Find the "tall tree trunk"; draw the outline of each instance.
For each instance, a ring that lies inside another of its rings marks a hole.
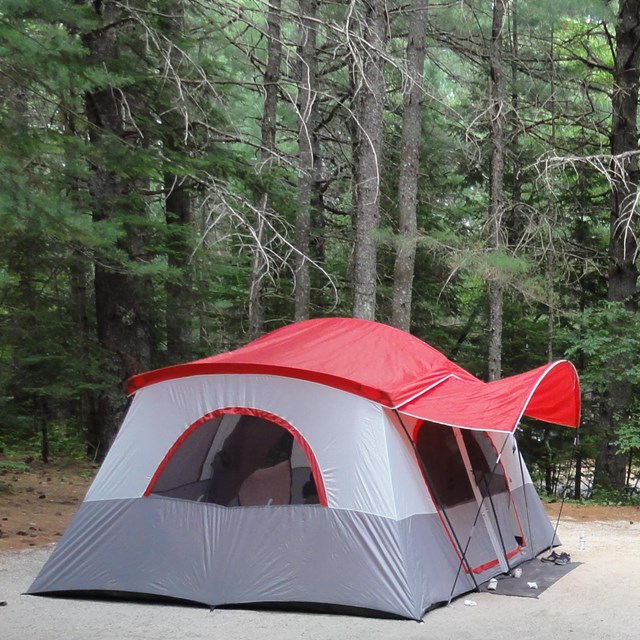
[[[409,8],[410,16],[406,56],[407,60],[407,88],[403,101],[403,120],[400,153],[400,168],[398,188],[398,228],[399,234],[394,269],[392,312],[392,325],[406,331],[410,331],[411,317],[412,293],[417,240],[417,200],[421,137],[421,103],[427,22],[428,0],[412,0]]]
[[[128,264],[115,263],[110,255],[103,255],[96,261],[94,280],[97,338],[105,354],[103,375],[106,386],[97,399],[94,418],[88,433],[89,452],[97,459],[102,459],[113,441],[127,408],[125,389],[127,378],[150,366],[150,340],[148,328],[149,320],[142,307],[150,298],[146,279],[131,273]],[[94,203],[93,214],[94,223],[106,225],[120,217],[119,225],[123,232],[117,243],[117,247],[131,263],[140,260],[144,250],[144,238],[135,227],[135,220],[145,216],[144,205],[138,198],[132,199],[140,185],[133,178],[125,177],[107,165],[100,159],[105,146],[132,136],[126,131],[124,113],[130,114],[136,100],[122,88],[107,87],[88,92],[85,96],[85,105],[89,128],[90,141],[97,151],[89,188]],[[109,66],[118,55],[118,35],[116,26],[122,16],[113,2],[94,2],[96,13],[102,17],[104,28],[95,30],[84,38],[84,43],[94,63]]]
[[[165,212],[168,229],[167,247],[168,251],[168,264],[176,274],[166,285],[167,304],[166,309],[167,358],[170,363],[183,361],[191,357],[193,341],[192,334],[193,313],[192,304],[192,281],[190,259],[192,247],[191,239],[192,217],[192,201],[186,180],[168,172],[164,175],[165,193]]]
[[[550,71],[550,93],[549,108],[551,115],[551,136],[552,146],[556,148],[556,117],[557,113],[556,96],[556,70],[554,29],[552,27],[550,35],[550,48],[549,59],[551,68]],[[550,363],[554,358],[553,350],[555,331],[554,310],[552,305],[549,305],[548,310],[547,331],[548,339],[547,358]],[[553,279],[555,258],[553,252],[549,252],[546,261],[546,265],[548,288],[549,292],[553,291]],[[514,16],[514,25],[515,23],[515,13],[516,9],[514,0],[514,4],[512,12]],[[515,91],[516,81],[515,76],[512,81]],[[520,167],[514,167],[514,174]],[[514,112],[517,113],[517,109],[514,104]],[[515,65],[515,60],[520,58],[514,57],[514,67]],[[515,32],[514,39],[517,37],[517,32]]]
[[[193,341],[192,332],[193,325],[191,253],[192,249],[191,234],[193,220],[192,209],[192,198],[187,177],[177,175],[169,169],[164,173],[165,207],[167,230],[168,265],[172,270],[171,280],[166,284],[166,313],[167,359],[170,364],[191,358]],[[164,123],[167,131],[166,146],[172,153],[187,154],[185,138],[188,133],[188,118],[184,114],[185,105],[181,106],[177,88],[181,80],[177,75],[183,61],[183,54],[170,43],[171,49],[166,55],[164,74],[169,80],[169,104],[165,107]],[[167,34],[170,40],[176,37],[182,40],[185,33],[184,4],[169,0],[163,8],[167,16]]]
[[[612,179],[612,207],[610,223],[608,297],[610,301],[623,303],[629,313],[637,313],[638,275],[636,264],[638,245],[636,236],[637,232],[638,210],[636,202],[640,174],[637,157],[638,147],[638,86],[640,79],[640,0],[620,0],[615,36],[615,54],[612,101],[611,151],[613,156]],[[594,475],[594,486],[620,490],[624,488],[626,456],[617,452],[616,437],[619,415],[627,413],[633,399],[633,390],[630,382],[611,379],[601,407],[599,430],[600,439]]]
[[[276,146],[278,88],[282,55],[281,28],[281,0],[272,0],[269,4],[267,19],[267,58],[264,76],[264,102],[261,129],[261,171],[268,172],[274,162]],[[265,188],[257,197],[256,244],[253,258],[249,300],[249,331],[251,339],[257,337],[264,331],[265,315],[265,282],[269,266],[263,250],[267,231],[264,218],[269,206],[269,194]]]
[[[78,348],[75,356],[82,372],[83,377],[87,382],[93,378],[91,373],[92,353],[92,347],[95,343],[94,328],[91,323],[92,308],[90,291],[93,286],[93,266],[86,256],[86,252],[76,248],[73,252],[73,260],[70,266],[70,298],[74,328],[78,337]],[[78,398],[77,421],[81,429],[85,430],[93,417],[92,404],[94,400],[94,394],[89,390],[88,386],[78,392]],[[74,177],[68,181],[67,193],[70,201],[81,210],[83,206],[81,200],[85,187],[84,181]],[[68,109],[65,118],[65,134],[72,139],[78,136],[77,123],[78,118],[72,109]],[[71,154],[67,161],[70,165],[74,160]],[[86,439],[86,430],[83,434]]]
[[[522,127],[520,118],[519,71],[520,58],[518,30],[517,0],[511,0],[510,41],[511,73],[510,80],[511,90],[509,118],[508,145],[509,155],[512,159],[511,203],[508,209],[508,221],[506,226],[507,240],[509,246],[517,244],[521,238],[526,223],[522,212],[522,177],[520,172],[521,162],[520,140],[522,132]],[[553,101],[553,87],[551,91]],[[552,120],[552,129],[555,124]]]
[[[385,94],[384,61],[387,33],[387,13],[385,0],[365,0],[359,3],[363,9],[362,40],[360,47],[360,59],[354,62],[361,71],[355,74],[357,95],[356,124],[360,131],[354,160],[356,181],[354,186],[356,224],[353,317],[374,320],[376,312],[377,252],[375,233],[379,226],[380,210],[380,175],[382,166],[383,116]]]
[[[51,414],[49,404],[46,398],[40,397],[35,398],[34,415],[35,430],[40,430],[40,456],[43,463],[48,464],[50,455],[49,428],[49,424],[51,420]]]
[[[582,453],[578,450],[576,454],[575,462],[576,466],[574,477],[573,495],[573,499],[577,500],[581,500],[583,496],[582,495]]]
[[[90,298],[89,291],[93,283],[90,265],[85,262],[84,257],[75,251],[75,258],[70,271],[70,295],[73,311],[74,327],[78,334],[78,349],[76,357],[86,378],[89,379],[91,368],[91,345],[95,342],[90,321],[90,315],[93,311],[90,307]],[[86,428],[93,416],[92,407],[94,396],[88,389],[79,390],[78,399],[78,421],[82,428]]]
[[[505,24],[505,12],[507,0],[494,0],[493,11],[492,34],[490,56],[490,79],[489,86],[490,104],[489,108],[492,146],[491,155],[489,204],[489,249],[495,251],[503,249],[504,183],[505,148],[506,96],[505,81],[503,71],[503,31]],[[488,372],[489,380],[496,380],[502,377],[502,345],[504,288],[500,278],[500,273],[496,273],[488,282],[489,316]]]
[[[299,28],[298,102],[297,106],[299,122],[299,152],[298,210],[296,217],[296,246],[297,250],[295,272],[295,321],[304,320],[310,318],[311,286],[309,263],[313,192],[317,171],[314,149],[318,147],[314,141],[317,137],[317,32],[316,20],[318,0],[299,0],[300,23]]]

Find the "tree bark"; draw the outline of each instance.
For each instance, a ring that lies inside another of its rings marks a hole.
[[[298,184],[298,209],[296,217],[296,246],[297,250],[295,272],[295,320],[298,321],[310,318],[311,290],[311,283],[309,263],[313,192],[317,173],[317,160],[314,156],[317,134],[317,34],[315,22],[319,0],[300,0],[299,4],[300,22],[299,29],[298,102],[297,106],[299,123],[298,146],[299,179]]]
[[[403,117],[400,154],[400,168],[398,188],[398,230],[399,234],[394,269],[392,312],[392,325],[405,331],[410,331],[411,319],[412,292],[417,242],[417,199],[421,136],[421,102],[424,67],[428,0],[412,0],[409,10],[409,28],[406,55],[408,76],[406,80],[408,87],[403,98]]]
[[[379,226],[380,212],[380,181],[383,134],[383,115],[385,94],[384,61],[387,33],[387,19],[386,2],[382,0],[369,0],[359,3],[363,10],[363,40],[360,46],[360,59],[354,62],[361,71],[355,74],[358,103],[355,111],[357,118],[356,126],[360,129],[354,161],[356,181],[354,186],[356,222],[353,317],[374,320],[376,312],[377,252],[375,233]]]
[[[164,172],[165,214],[167,229],[167,262],[172,271],[165,287],[167,301],[166,312],[167,360],[172,363],[184,361],[192,356],[193,303],[191,258],[192,246],[191,236],[193,222],[192,199],[188,177],[176,175],[170,168]],[[165,106],[163,120],[166,132],[165,144],[172,153],[187,154],[185,136],[188,120],[184,113],[186,105],[180,106],[176,87],[181,79],[176,76],[184,61],[182,53],[172,46],[165,59],[164,76],[172,80],[168,83],[169,98]],[[167,33],[170,41],[177,36],[181,41],[185,33],[184,4],[170,0],[164,9],[167,16]]]
[[[629,313],[637,313],[638,275],[636,264],[638,245],[636,238],[638,215],[636,200],[640,175],[637,157],[634,153],[638,151],[638,130],[637,126],[640,49],[640,0],[620,0],[615,35],[615,53],[612,102],[611,150],[613,158],[612,175],[612,207],[610,221],[608,291],[608,300],[622,303]],[[610,380],[601,407],[599,429],[599,443],[594,475],[594,485],[600,488],[622,490],[625,485],[625,472],[626,456],[617,452],[616,439],[617,428],[620,420],[628,411],[633,399],[633,390],[630,382],[622,380]]]
[[[168,229],[167,247],[168,251],[168,265],[177,275],[170,275],[171,279],[166,285],[167,304],[166,309],[167,359],[170,363],[182,362],[191,357],[193,344],[192,331],[193,318],[192,299],[192,280],[190,260],[192,247],[191,230],[193,221],[191,196],[185,179],[168,172],[164,175],[165,191],[165,212]]]
[[[505,81],[503,71],[503,33],[507,0],[494,0],[493,11],[492,34],[490,56],[490,80],[489,84],[490,104],[489,108],[491,135],[491,156],[489,206],[489,249],[494,252],[503,249],[504,185],[506,101]],[[488,375],[490,381],[500,379],[502,375],[502,352],[503,306],[504,289],[498,272],[488,281],[489,317]]]
[[[613,77],[611,147],[613,157],[612,182],[612,208],[610,222],[608,297],[610,301],[622,303],[629,313],[637,313],[637,273],[636,262],[638,247],[636,238],[638,215],[636,200],[638,188],[639,172],[637,156],[632,154],[638,151],[637,112],[640,51],[640,0],[621,0],[615,34],[616,47]],[[594,485],[602,488],[620,490],[625,486],[625,455],[617,452],[616,435],[619,421],[628,411],[633,399],[633,390],[630,382],[622,380],[610,380],[601,408],[599,430],[600,439],[594,474]]]
[[[93,217],[94,224],[117,224],[123,230],[116,247],[128,258],[129,264],[117,263],[107,254],[99,256],[95,264],[94,284],[97,337],[105,355],[103,369],[104,390],[99,393],[95,406],[94,418],[88,429],[88,452],[99,461],[105,456],[125,415],[128,404],[124,385],[130,376],[150,367],[150,351],[149,320],[142,306],[151,299],[148,283],[144,277],[134,275],[130,270],[130,263],[140,259],[144,251],[144,238],[135,227],[134,220],[145,216],[144,205],[138,198],[132,199],[139,186],[134,178],[125,177],[100,159],[104,145],[110,145],[126,138],[130,145],[132,136],[126,130],[123,114],[130,113],[136,100],[123,88],[106,87],[85,93],[85,106],[89,127],[89,139],[97,151],[92,164],[93,174],[90,180],[89,190],[94,202]],[[93,31],[83,39],[93,63],[108,66],[118,55],[118,36],[116,26]],[[105,26],[117,23],[121,15],[113,2],[96,3],[93,7]]]
[[[278,90],[282,53],[281,30],[281,0],[272,0],[269,4],[267,19],[267,58],[264,76],[264,102],[261,129],[261,150],[260,155],[261,171],[268,172],[273,164],[276,148]],[[249,333],[251,338],[257,338],[264,330],[265,316],[265,279],[268,273],[269,266],[263,251],[263,244],[266,240],[266,229],[264,220],[269,204],[269,194],[265,188],[257,197],[256,244],[253,257],[249,299]]]
[[[84,258],[76,251],[70,271],[70,297],[73,311],[74,327],[78,334],[78,349],[76,356],[86,379],[88,379],[91,369],[91,347],[95,340],[90,320],[93,310],[90,304],[90,290],[93,285],[93,277],[91,265],[85,262]],[[92,405],[95,396],[87,388],[78,392],[78,423],[84,428],[89,424],[93,416]]]

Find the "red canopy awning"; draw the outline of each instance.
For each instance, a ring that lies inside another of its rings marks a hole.
[[[410,334],[380,323],[350,318],[323,318],[295,323],[273,331],[239,349],[193,362],[155,370],[135,376],[130,380],[129,391],[133,393],[148,385],[171,379],[196,375],[246,373],[276,375],[313,381],[362,396],[421,419],[469,428],[504,431],[514,431],[523,414],[549,423],[578,427],[580,409],[579,388],[576,371],[570,363],[563,361],[549,364],[532,371],[486,384],[446,358],[442,353]]]
[[[399,408],[401,412],[434,422],[466,428],[494,431],[513,431],[523,416],[570,427],[577,427],[580,419],[580,405],[579,386],[576,371],[572,364],[566,361],[557,361],[524,373],[488,383],[463,380],[453,377]]]

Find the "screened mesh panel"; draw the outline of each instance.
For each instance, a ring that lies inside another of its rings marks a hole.
[[[467,501],[476,500],[464,466],[464,462],[452,429],[446,426],[425,422],[420,428],[416,442],[416,447],[428,475],[428,480],[437,502],[445,507],[450,507]]]
[[[204,478],[206,469],[206,460],[212,445],[215,436],[222,421],[222,415],[205,422],[192,431],[189,435],[173,453],[169,459],[153,488],[152,493],[190,500],[202,500],[207,486],[208,481]]]
[[[497,463],[498,453],[486,433],[468,430],[462,430],[462,434],[469,457],[473,474],[483,496],[495,495],[508,492],[508,488],[502,465]]]
[[[198,426],[181,444],[172,455],[150,493],[179,498],[213,503],[225,506],[248,506],[317,503],[318,499],[309,462],[290,432],[268,419],[253,415],[223,414]]]

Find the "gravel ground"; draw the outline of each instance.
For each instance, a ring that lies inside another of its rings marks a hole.
[[[416,638],[470,640],[562,640],[566,639],[595,640],[637,640],[640,636],[640,523],[625,521],[601,522],[580,522],[563,518],[558,532],[573,560],[583,563],[535,599],[499,596],[489,593],[473,593],[454,600],[451,605],[429,612],[422,623],[332,615],[235,610],[215,610],[182,606],[48,598],[22,595],[44,562],[51,549],[40,548],[0,553],[0,600],[7,603],[0,608],[0,640],[148,640],[214,638],[241,640],[265,640],[355,638],[404,640]],[[579,550],[579,536],[583,529],[586,535],[586,549]],[[464,605],[467,599],[475,600],[476,606]]]

